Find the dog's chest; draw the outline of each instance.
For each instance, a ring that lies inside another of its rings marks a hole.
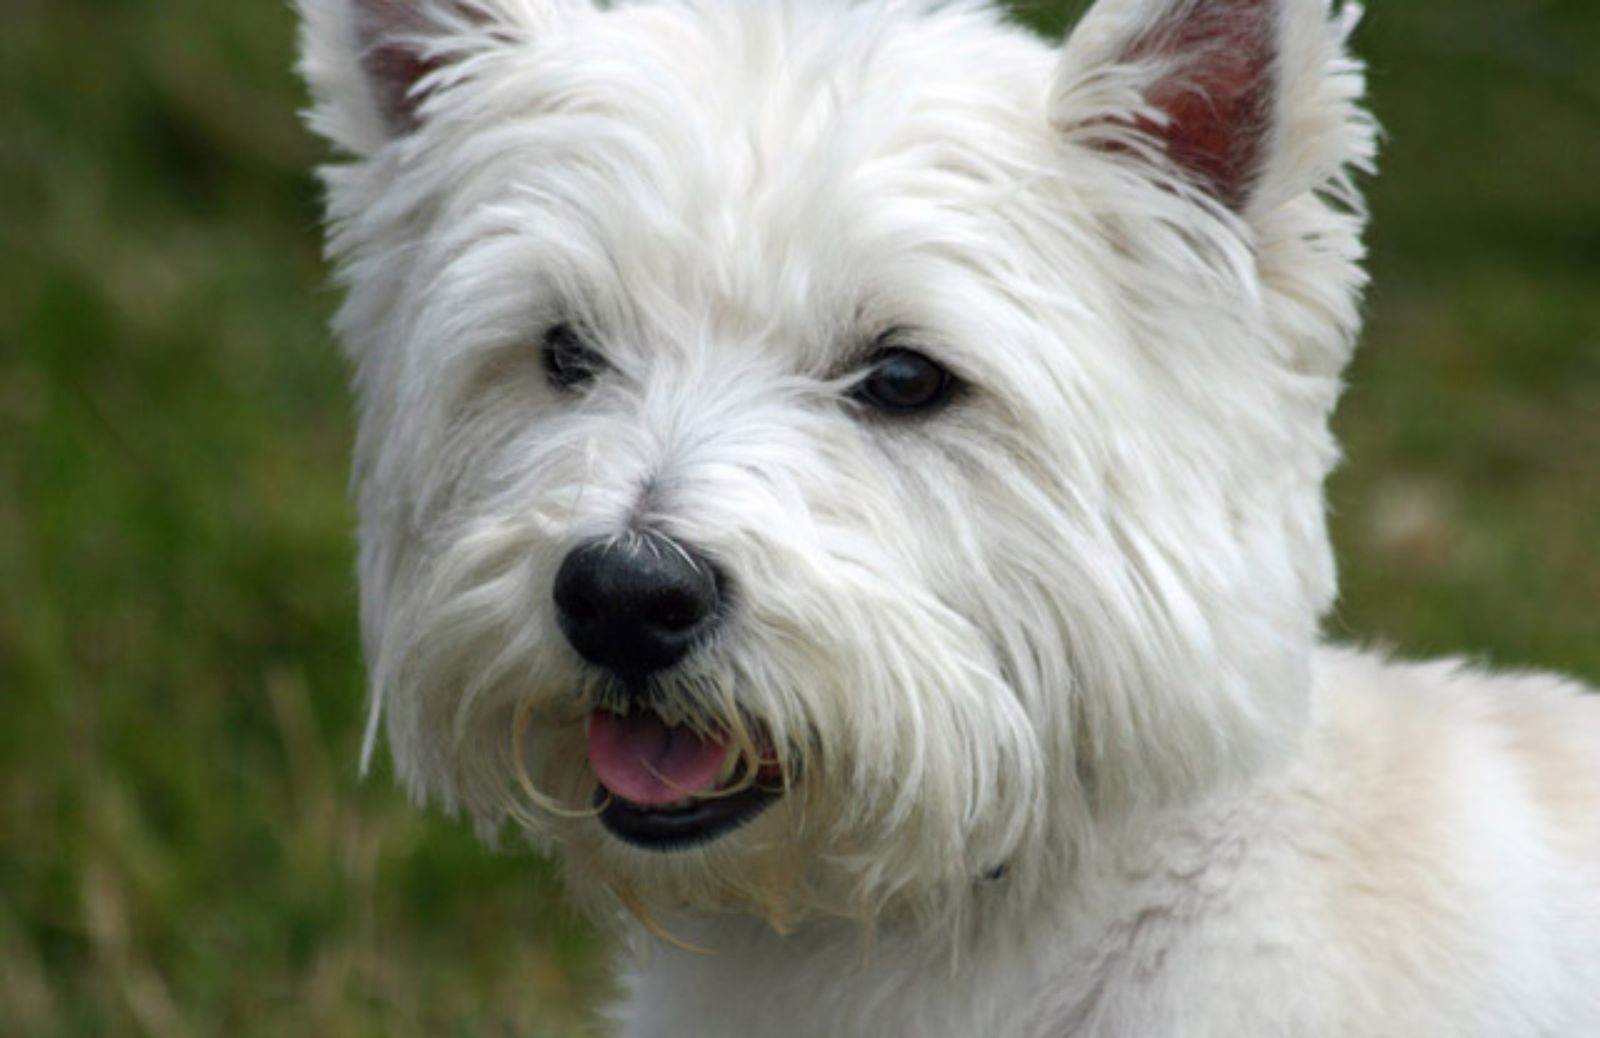
[[[854,926],[780,936],[749,919],[730,919],[673,932],[714,952],[703,955],[650,942],[628,982],[623,1034],[635,1036],[762,1034],[779,1038],[971,1038],[1043,1038],[1142,1033],[1132,1027],[1156,1026],[1150,1034],[1176,1033],[1172,1007],[1188,1000],[1181,992],[1221,994],[1203,965],[1236,956],[1243,936],[1227,919],[1232,884],[1191,872],[1178,881],[1163,869],[1151,868],[1142,875],[1116,878],[1092,900],[1083,890],[1067,902],[1029,912],[994,904],[979,912],[998,925],[975,927],[970,938],[940,945],[926,931],[904,936],[879,931],[868,943]],[[1207,1013],[1198,1005],[1186,1017],[1193,1024]],[[1222,1009],[1213,998],[1201,1004]]]

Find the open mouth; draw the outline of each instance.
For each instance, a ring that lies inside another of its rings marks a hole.
[[[752,819],[781,795],[782,773],[775,763],[761,763],[752,782],[742,753],[727,741],[704,736],[686,727],[668,725],[649,710],[635,710],[624,716],[600,709],[591,714],[588,727],[589,762],[599,781],[594,795],[601,823],[618,839],[638,847],[660,851],[679,850],[714,840]]]

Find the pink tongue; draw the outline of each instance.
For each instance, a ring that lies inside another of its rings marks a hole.
[[[670,727],[648,711],[634,711],[625,717],[598,709],[591,714],[588,727],[588,749],[591,766],[600,782],[613,794],[632,803],[649,806],[671,803],[712,787],[727,755],[725,743],[705,741],[688,728]]]

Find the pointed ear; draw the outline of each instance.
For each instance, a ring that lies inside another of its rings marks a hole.
[[[425,77],[444,63],[444,56],[431,45],[431,38],[443,27],[430,24],[432,15],[460,15],[453,5],[445,5],[445,10],[437,11],[411,0],[353,0],[352,7],[357,41],[360,45],[359,62],[379,112],[392,133],[406,133],[417,127],[417,108],[423,96],[422,86]]]
[[[1343,44],[1358,11],[1348,5],[1342,18],[1330,20],[1329,0],[1100,0],[1069,37],[1051,101],[1053,124],[1083,146],[1145,162],[1163,175],[1173,175],[1235,213],[1246,213],[1266,196],[1276,202],[1273,179],[1290,134],[1304,131],[1328,135],[1365,117],[1354,106],[1361,89],[1359,67],[1343,57]],[[1331,157],[1333,166],[1363,161],[1359,141],[1323,142],[1352,153]],[[1317,141],[1296,140],[1293,147],[1317,149]],[[1370,161],[1370,127],[1364,157]]]
[[[479,51],[534,36],[565,0],[297,0],[302,21],[300,71],[312,89],[315,103],[309,119],[313,129],[340,147],[359,155],[368,155],[393,138],[413,132],[419,125],[422,104],[439,83],[447,67]]]

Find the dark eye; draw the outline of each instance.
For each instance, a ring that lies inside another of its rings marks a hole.
[[[958,383],[948,370],[926,356],[911,350],[897,347],[884,350],[875,357],[867,374],[852,390],[856,398],[884,412],[895,414],[907,414],[926,411],[945,403]]]
[[[561,389],[572,388],[590,380],[604,367],[604,361],[571,324],[561,323],[551,327],[544,336],[542,355],[545,371],[552,385]]]

